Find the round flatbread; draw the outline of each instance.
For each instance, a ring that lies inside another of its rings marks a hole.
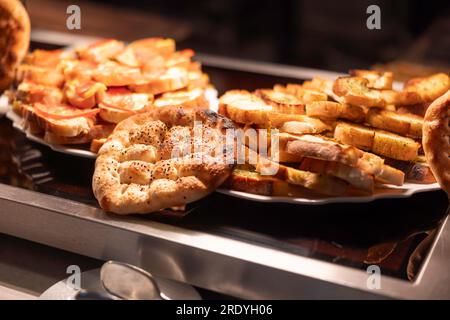
[[[0,28],[1,32],[0,43],[0,92],[8,88],[11,84],[14,78],[15,71],[27,53],[29,45],[30,33],[30,21],[27,12],[19,0],[0,0]]]
[[[423,146],[427,162],[440,186],[450,195],[450,125],[450,90],[434,101],[427,110],[425,116],[423,128]]]
[[[149,213],[172,207],[181,206],[204,197],[224,182],[231,173],[233,166],[233,154],[228,153],[225,143],[225,131],[234,127],[231,121],[209,110],[187,111],[181,108],[172,106],[158,108],[147,113],[135,115],[119,123],[112,134],[99,151],[92,182],[94,194],[103,210],[120,214]]]

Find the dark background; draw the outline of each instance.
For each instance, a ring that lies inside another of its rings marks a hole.
[[[191,47],[200,52],[264,61],[342,71],[352,68],[362,68],[376,65],[393,69],[397,74],[406,71],[421,75],[424,66],[433,66],[438,70],[449,71],[450,59],[450,0],[347,0],[343,1],[303,0],[270,1],[260,0],[201,0],[197,1],[167,0],[134,1],[128,0],[25,0],[34,28],[58,29],[68,32],[79,33],[130,40],[151,36],[167,36],[175,38],[180,48]],[[82,31],[65,29],[66,9],[69,4],[80,5],[82,16]],[[367,15],[366,10],[370,4],[377,4],[381,9],[381,30],[369,30],[366,26]],[[414,62],[413,68],[404,62]]]
[[[450,60],[450,13],[448,0],[409,1],[405,0],[390,1],[356,0],[337,1],[309,0],[268,1],[254,0],[232,1],[210,0],[195,1],[163,0],[141,1],[117,0],[103,2],[120,6],[134,7],[181,20],[190,25],[191,33],[185,37],[183,44],[193,47],[200,51],[267,61],[344,71],[349,68],[401,59],[423,61],[433,64],[447,64]],[[366,8],[373,3],[381,7],[381,30],[368,30],[366,26]]]

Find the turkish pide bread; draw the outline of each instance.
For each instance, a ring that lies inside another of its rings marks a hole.
[[[30,22],[28,14],[20,1],[16,0],[0,0],[0,28],[1,32],[0,43],[0,92],[8,88],[11,84],[14,78],[15,72],[17,68],[27,53],[29,45],[30,33]]]
[[[427,162],[431,168],[432,172],[442,188],[448,193],[450,193],[450,160],[449,156],[450,146],[450,129],[449,125],[450,117],[450,90],[433,102],[427,110],[425,117],[423,131],[423,146]]]
[[[98,152],[92,183],[94,194],[103,210],[120,214],[149,213],[172,207],[181,206],[201,198],[213,191],[227,179],[233,169],[234,157],[228,160],[225,145],[225,130],[234,128],[231,121],[209,110],[185,110],[179,107],[168,106],[158,108],[149,112],[132,116],[118,124],[112,133]]]

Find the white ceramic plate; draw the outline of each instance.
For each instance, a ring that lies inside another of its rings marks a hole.
[[[32,141],[45,145],[49,147],[53,150],[59,152],[75,156],[94,159],[96,158],[96,154],[90,151],[88,145],[81,145],[73,146],[50,144],[40,137],[32,134],[25,128],[22,118],[12,111],[10,107],[7,105],[7,101],[6,97],[2,96],[0,98],[0,113],[6,113],[6,117],[12,121],[15,128],[25,133],[27,138]],[[205,98],[209,101],[210,105],[210,109],[217,112],[218,110],[218,94],[217,90],[212,88],[205,89]]]
[[[309,195],[303,198],[297,197],[263,196],[239,191],[223,189],[218,189],[217,192],[227,195],[247,200],[262,202],[283,203],[310,205],[317,205],[346,202],[357,203],[369,202],[377,199],[396,198],[406,198],[421,192],[435,191],[441,189],[437,183],[431,184],[422,184],[406,183],[402,186],[387,186],[385,185],[378,187],[373,195],[361,196],[320,197],[313,198]],[[90,151],[87,146],[85,147],[81,146],[73,147],[49,144],[41,138],[30,133],[24,128],[22,118],[10,110],[5,114],[13,123],[14,127],[25,133],[28,139],[47,146],[55,151],[80,157],[95,159],[96,155]],[[205,93],[207,98],[210,102],[211,110],[217,111],[218,106],[217,91],[214,89],[210,89]],[[7,105],[5,108],[5,100],[0,97],[0,110],[7,110]]]
[[[375,190],[374,194],[363,196],[344,196],[334,197],[318,196],[315,198],[308,195],[308,197],[292,197],[270,196],[258,195],[245,192],[225,189],[218,189],[217,192],[230,196],[253,201],[272,203],[284,203],[308,205],[321,205],[335,203],[361,203],[370,202],[378,199],[401,198],[407,198],[417,193],[424,192],[435,191],[441,189],[437,183],[429,184],[424,184],[406,183],[402,186],[393,186],[389,185],[378,186]]]

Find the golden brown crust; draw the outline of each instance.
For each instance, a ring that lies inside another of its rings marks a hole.
[[[366,78],[360,77],[340,77],[334,82],[333,87],[333,93],[340,97],[347,103],[355,105],[370,107],[383,107],[387,104],[385,99],[382,96],[380,92],[374,89],[369,89],[369,82]]]
[[[282,113],[297,114],[305,114],[305,107],[303,103],[294,95],[279,91],[270,89],[259,89],[255,91],[255,94],[263,99],[267,103],[273,106],[275,110]]]
[[[311,192],[302,187],[290,184],[285,181],[269,176],[263,176],[256,172],[240,169],[234,169],[232,173],[226,182],[226,187],[234,190],[269,196],[302,197],[308,196]]]
[[[450,129],[449,125],[450,117],[449,111],[450,103],[450,90],[434,101],[427,110],[424,121],[423,132],[423,146],[427,162],[431,168],[432,172],[442,188],[448,193],[450,192],[450,160],[449,156],[450,146],[449,140],[450,134]]]
[[[146,113],[133,116],[119,123],[112,134],[99,150],[92,182],[94,194],[104,210],[122,214],[155,212],[165,208],[183,205],[204,197],[225,181],[234,166],[227,160],[224,148],[218,148],[224,142],[223,130],[232,127],[230,121],[210,111],[202,110],[197,112],[184,110],[178,107],[161,107]],[[195,135],[194,121],[201,121],[203,133],[198,140]]]
[[[413,139],[385,131],[344,122],[339,122],[336,127],[334,132],[334,136],[339,142],[351,145],[365,150],[369,150],[373,152],[384,156],[393,158],[398,160],[411,161],[417,158],[420,145]]]
[[[317,101],[306,104],[306,113],[308,116],[315,117],[326,120],[331,120],[340,118],[343,119],[347,119],[356,122],[360,122],[364,121],[365,117],[365,113],[362,107],[330,101]]]
[[[27,12],[19,0],[0,0],[0,29],[2,34],[0,41],[0,92],[8,88],[13,81],[15,71],[25,56],[28,50],[30,34],[30,22]]]

